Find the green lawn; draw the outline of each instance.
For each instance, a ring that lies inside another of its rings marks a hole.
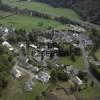
[[[72,19],[80,19],[80,17],[76,12],[71,9],[63,8],[55,8],[49,5],[42,3],[34,1],[32,2],[28,2],[16,0],[3,0],[3,2],[10,5],[19,7],[20,8],[28,8],[29,9],[38,11],[49,14],[53,16],[62,16]]]
[[[5,26],[12,26],[17,28],[17,29],[21,28],[24,29],[29,30],[33,29],[44,30],[48,29],[48,27],[59,28],[65,26],[59,23],[60,22],[45,19],[36,17],[30,17],[32,16],[28,17],[30,16],[15,15],[14,16],[10,16],[0,20],[0,24],[3,24]],[[40,27],[39,23],[43,23],[42,27],[41,25]]]
[[[96,54],[95,54],[98,60],[100,60],[100,49],[98,50],[97,50]]]
[[[27,79],[25,76],[23,79],[19,80],[14,79],[13,77],[8,77],[10,78],[9,81],[8,87],[3,91],[3,95],[0,99],[1,100],[35,100],[36,95],[37,96],[40,96],[42,92],[46,90],[47,86],[47,85],[42,83],[35,80],[34,83],[33,90],[30,92],[25,92],[23,88],[24,88],[24,83],[25,83]]]
[[[100,100],[100,88],[96,86],[93,87],[89,86],[88,87],[88,88],[79,92],[77,92],[74,94],[80,98],[80,100],[99,100]],[[97,99],[97,98],[98,98],[99,99]]]
[[[1,11],[0,9],[0,19],[4,17],[8,16],[12,13]]]
[[[74,62],[67,57],[64,57],[60,58],[58,62],[62,64],[69,64],[74,65],[72,66],[78,69],[83,70],[84,68],[84,67],[83,63],[84,65],[82,57],[76,57],[76,61]]]

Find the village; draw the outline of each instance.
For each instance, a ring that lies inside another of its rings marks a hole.
[[[35,85],[35,83],[34,79],[39,81],[39,82],[47,84],[51,81],[53,80],[54,82],[59,79],[65,81],[69,80],[75,86],[71,85],[70,93],[72,93],[78,90],[79,91],[86,89],[87,85],[88,76],[87,75],[87,71],[86,69],[82,70],[79,69],[72,64],[68,64],[60,63],[59,62],[60,57],[64,56],[65,57],[70,56],[70,61],[71,59],[74,63],[76,59],[74,58],[77,56],[83,56],[83,65],[85,66],[87,62],[84,61],[84,59],[88,60],[88,51],[85,51],[83,49],[88,47],[89,46],[93,45],[93,41],[86,35],[86,29],[79,26],[69,25],[71,28],[67,31],[65,31],[63,32],[52,29],[53,30],[48,30],[45,32],[41,34],[41,32],[36,38],[34,42],[25,41],[17,42],[17,45],[15,46],[8,42],[7,37],[10,35],[15,34],[15,28],[11,29],[0,26],[0,33],[2,40],[3,40],[2,45],[9,49],[12,53],[16,54],[17,56],[14,57],[15,64],[10,73],[15,79],[19,81],[24,75],[25,74],[29,75],[29,77],[25,82],[23,87],[25,91],[29,92],[32,91]],[[55,70],[56,71],[60,72],[59,76],[58,78],[56,74]],[[29,31],[25,34],[28,36],[29,35]],[[86,53],[85,58],[84,58],[84,51]],[[91,85],[95,84],[94,83],[92,80]],[[61,69],[61,73],[60,71]],[[64,74],[64,78],[63,76]]]

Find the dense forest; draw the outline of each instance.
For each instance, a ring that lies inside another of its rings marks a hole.
[[[9,73],[13,64],[12,60],[13,58],[13,57],[12,53],[8,51],[9,50],[1,45],[0,46],[0,97],[2,95],[1,92],[3,89],[7,87],[8,83],[8,79]]]
[[[55,7],[67,7],[72,8],[78,12],[83,18],[85,20],[87,20],[91,22],[96,24],[100,24],[100,0],[94,0],[96,1],[92,0],[37,0],[35,1],[43,2],[47,3]]]

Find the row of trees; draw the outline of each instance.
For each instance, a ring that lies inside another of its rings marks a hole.
[[[53,6],[58,7],[65,7],[72,8],[73,9],[81,15],[84,20],[87,20],[94,23],[99,24],[100,24],[100,19],[99,21],[100,17],[100,5],[99,7],[100,3],[99,0],[96,0],[94,3],[94,0],[83,0],[85,1],[79,0],[36,0],[44,3],[47,3]]]
[[[2,4],[2,0],[0,0],[0,6]]]
[[[16,31],[12,34],[8,35],[7,39],[8,41],[9,42],[14,44],[22,41],[26,41],[27,39],[26,30],[22,29],[17,29],[19,30],[14,30]]]
[[[90,37],[93,41],[94,43],[93,50],[94,52],[100,48],[100,43],[99,45],[100,41],[100,36],[99,31],[93,28],[91,31]]]
[[[6,4],[2,4],[0,7],[0,9],[5,11],[9,11],[13,13],[18,14],[30,16],[34,16],[43,18],[47,19],[54,20],[58,21],[63,24],[68,24],[81,25],[80,23],[74,20],[69,19],[62,16],[56,16],[52,18],[49,14],[37,11],[31,10],[30,10],[27,8],[21,9],[17,7],[12,7]],[[51,28],[51,27],[50,26],[50,28]]]
[[[11,69],[12,65],[13,67],[14,62],[13,61],[13,57],[12,53],[8,51],[9,50],[1,45],[0,46],[0,96],[2,91],[2,90],[7,87],[8,83],[8,79],[7,79],[9,75],[9,73]]]
[[[51,79],[54,83],[55,81],[56,83],[57,79],[61,81],[68,81],[69,80],[69,76],[65,73],[64,72],[63,70],[55,69],[54,68],[51,72]]]
[[[90,68],[90,70],[96,78],[100,81],[100,69],[95,65],[91,63]]]
[[[17,7],[12,7],[6,4],[2,4],[0,7],[0,9],[5,11],[9,11],[16,14],[26,15],[31,16],[35,16],[47,19],[50,19],[50,16],[48,14],[39,12],[37,11],[26,9],[28,8],[21,9]]]

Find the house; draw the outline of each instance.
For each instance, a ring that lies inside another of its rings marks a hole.
[[[42,71],[36,76],[36,80],[37,79],[43,82],[48,82],[50,78],[50,75],[49,74]]]
[[[71,74],[71,72],[73,69],[72,65],[69,65],[68,67],[67,65],[64,71],[65,73],[70,74]]]
[[[33,44],[30,44],[29,46],[35,49],[37,49],[37,46]]]
[[[20,66],[28,70],[33,66],[27,63],[23,63],[21,64],[20,65]]]
[[[32,91],[34,83],[32,80],[28,80],[30,81],[25,82],[24,90],[28,92],[31,91]]]
[[[5,42],[2,42],[2,45],[7,47],[10,48],[11,46],[7,41],[3,41]]]
[[[58,51],[58,48],[54,47],[53,49],[54,51]]]
[[[86,31],[86,29],[77,25],[76,26],[71,24],[70,25],[70,30],[73,31],[80,33],[85,33]]]
[[[83,84],[82,80],[77,76],[76,75],[73,81],[73,82],[79,86]]]
[[[20,46],[20,48],[24,47],[25,49],[25,44],[21,43]]]
[[[96,65],[98,67],[100,67],[100,62],[98,61],[92,61],[92,63]]]
[[[9,31],[8,27],[7,29],[6,27],[4,30],[5,33],[8,33]]]
[[[73,42],[73,40],[71,36],[67,34],[67,36],[66,34],[63,38],[63,40],[65,43],[69,43]]]
[[[56,67],[60,67],[60,65],[56,63],[55,66]]]
[[[18,65],[26,69],[30,69],[32,66],[32,65],[28,63],[29,59],[24,57],[19,57],[17,58],[18,64]]]
[[[80,48],[81,47],[80,44],[75,43],[71,44],[76,48]]]
[[[30,71],[35,73],[39,71],[39,68],[37,67],[33,67],[33,65],[30,69]]]
[[[21,77],[21,73],[18,69],[14,68],[11,70],[11,74],[16,78],[17,78],[17,79]]]
[[[38,38],[38,42],[42,44],[52,43],[52,40],[49,39],[42,36],[39,36]]]
[[[90,39],[85,39],[84,42],[86,46],[88,45],[92,45],[93,43],[94,42]]]
[[[5,42],[2,42],[2,45],[6,47],[11,51],[15,50],[14,49],[7,41],[3,41]]]

